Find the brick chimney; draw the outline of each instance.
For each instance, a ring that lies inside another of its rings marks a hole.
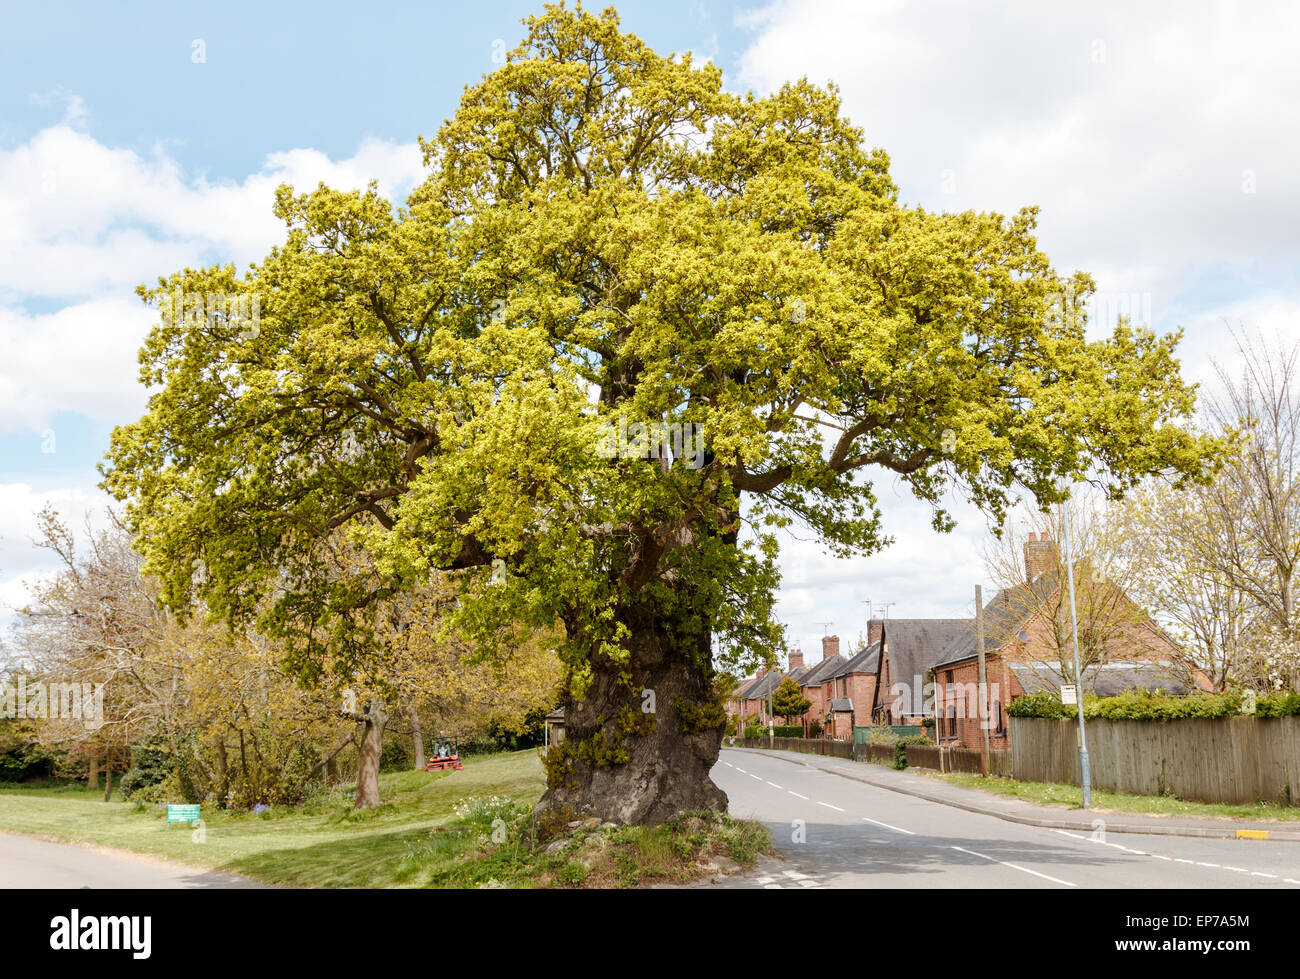
[[[794,649],[789,652],[788,659],[788,667],[789,671],[794,671],[800,669],[804,666],[803,655],[801,649]]]
[[[872,618],[869,622],[867,641],[867,645],[872,645],[879,641],[882,637],[883,631],[883,619]]]
[[[840,640],[838,636],[826,636],[822,638],[823,656],[823,660],[838,655],[840,651]]]
[[[1044,573],[1055,569],[1059,564],[1056,544],[1045,531],[1039,534],[1031,531],[1024,546],[1025,564],[1027,579],[1031,583]]]

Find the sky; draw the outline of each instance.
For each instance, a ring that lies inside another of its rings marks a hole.
[[[137,351],[153,320],[133,289],[187,265],[257,261],[283,234],[269,207],[276,185],[359,187],[372,180],[398,201],[424,176],[416,137],[433,135],[462,93],[524,36],[520,20],[541,3],[228,3],[185,11],[163,3],[6,5],[0,9],[0,629],[52,563],[32,545],[35,512],[49,502],[76,526],[100,522],[107,504],[96,472],[113,426],[139,418],[147,395],[137,381]],[[839,85],[847,116],[889,154],[902,201],[935,210],[1012,211],[1039,206],[1039,242],[1059,271],[1090,271],[1100,288],[1091,329],[1103,333],[1123,312],[1163,333],[1182,328],[1184,376],[1213,385],[1212,358],[1231,358],[1230,327],[1300,339],[1300,68],[1294,54],[1300,5],[1283,3],[1086,4],[805,0],[741,3],[661,0],[617,4],[624,26],[663,53],[689,50],[721,67],[729,90],[765,93],[799,77]],[[817,657],[827,631],[852,642],[865,631],[870,608],[898,618],[971,615],[975,583],[988,585],[982,555],[989,522],[957,496],[950,501],[959,528],[942,536],[898,479],[881,474],[876,485],[893,545],[869,557],[835,560],[809,534],[784,539],[779,613],[790,643]]]

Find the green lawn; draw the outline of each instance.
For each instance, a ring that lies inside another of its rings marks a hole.
[[[1237,805],[1190,802],[1170,796],[1146,796],[1112,792],[1094,788],[1092,792],[1092,810],[1142,813],[1155,815],[1261,821],[1300,821],[1300,807],[1287,807],[1263,802],[1253,805]],[[1077,809],[1082,807],[1082,793],[1079,787],[1061,784],[1018,781],[1014,779],[963,774],[939,774],[910,769],[912,773],[921,774],[965,787],[1042,804]]]
[[[122,801],[102,802],[102,792],[75,784],[31,788],[0,785],[0,829],[139,852],[191,865],[241,873],[269,883],[309,887],[639,886],[650,882],[691,880],[705,873],[700,865],[721,854],[745,864],[772,847],[763,827],[724,818],[687,820],[665,828],[579,829],[562,849],[549,854],[528,845],[522,834],[523,816],[541,796],[545,782],[535,749],[468,758],[462,771],[433,774],[413,771],[381,775],[381,806],[356,813],[343,788],[315,796],[299,809],[278,807],[260,815],[203,808],[203,842],[195,842],[189,824],[168,827],[163,809]]]

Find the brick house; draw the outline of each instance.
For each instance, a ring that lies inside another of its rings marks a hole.
[[[880,643],[878,677],[870,704],[870,723],[884,725],[919,725],[930,709],[925,696],[925,683],[928,672],[970,624],[970,619],[955,618],[951,619],[888,619],[880,623]]]
[[[768,718],[768,698],[784,678],[791,677],[798,682],[811,671],[803,665],[803,654],[798,648],[788,654],[788,668],[785,672],[767,671],[765,667],[759,669],[755,677],[742,680],[735,697],[736,712],[742,721],[742,726],[755,716],[765,723]],[[780,718],[775,723],[785,723]]]
[[[812,703],[809,711],[804,715],[803,724],[806,734],[813,720],[821,721],[824,727],[830,711],[831,701],[835,697],[833,681],[837,671],[846,664],[847,660],[839,651],[840,640],[838,636],[823,637],[823,659],[810,669],[799,681],[803,694]]]
[[[1026,584],[1001,590],[984,608],[986,676],[988,685],[988,715],[991,749],[1009,749],[1007,706],[1024,693],[1049,692],[1058,694],[1062,683],[1057,645],[1041,609],[1059,606],[1060,588],[1056,544],[1046,535],[1031,534],[1025,546]],[[1185,694],[1189,688],[1177,675],[1174,664],[1180,650],[1158,626],[1123,595],[1117,595],[1116,606],[1125,610],[1116,620],[1104,663],[1084,669],[1083,692],[1109,696],[1138,688]],[[932,664],[938,709],[937,738],[942,743],[982,747],[984,730],[978,691],[978,650],[974,619],[970,619],[943,654]]]
[[[874,699],[878,673],[880,644],[878,639],[850,657],[823,679],[823,700],[828,703],[827,713],[822,717],[823,727],[830,737],[837,740],[852,740],[854,727],[870,723],[871,705]]]

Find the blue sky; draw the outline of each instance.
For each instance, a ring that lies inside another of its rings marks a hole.
[[[29,542],[32,510],[51,501],[76,522],[103,505],[95,471],[112,426],[139,415],[144,398],[134,379],[136,350],[151,321],[132,288],[186,264],[256,260],[278,237],[268,204],[276,183],[358,185],[372,178],[399,199],[422,174],[415,137],[431,134],[454,109],[462,88],[492,70],[494,45],[514,46],[535,3],[222,4],[183,10],[168,4],[10,4],[0,11],[0,618],[23,598],[23,579],[49,571]],[[1211,355],[1230,355],[1225,323],[1293,338],[1300,334],[1300,241],[1293,218],[1300,210],[1300,73],[1287,40],[1300,34],[1294,5],[1193,2],[1170,13],[1108,1],[1066,11],[1019,0],[1000,4],[785,0],[724,3],[689,1],[618,3],[624,25],[663,52],[689,49],[721,66],[729,88],[766,91],[801,75],[841,85],[848,115],[890,153],[904,200],[934,208],[1012,211],[1024,204],[1041,205],[1040,240],[1060,268],[1093,271],[1108,309],[1137,295],[1156,329],[1185,328],[1185,372],[1209,379]],[[965,614],[981,570],[982,518],[957,502],[960,530],[946,539],[928,529],[928,516],[888,477],[877,486],[898,545],[869,559],[834,561],[813,541],[789,541],[780,607],[793,644],[815,649],[824,622],[849,639],[863,630],[864,598],[893,602],[893,616]]]

